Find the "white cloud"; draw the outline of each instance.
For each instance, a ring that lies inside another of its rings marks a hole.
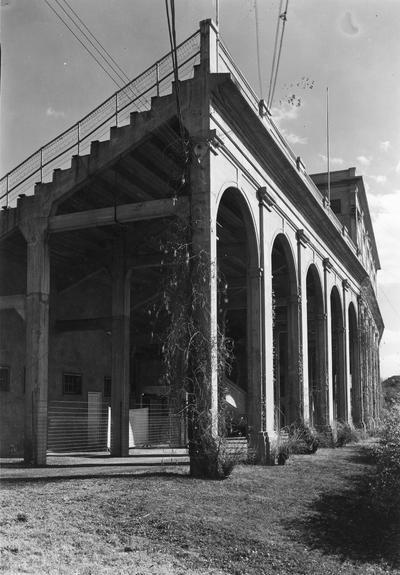
[[[376,183],[381,184],[386,183],[387,179],[388,178],[384,175],[380,175],[374,176],[372,175],[370,176]]]
[[[370,156],[369,158],[365,156],[362,155],[357,157],[358,162],[363,165],[366,166],[370,164],[372,158]]]
[[[58,118],[65,117],[65,113],[62,111],[58,111],[53,108],[51,106],[47,108],[46,112],[46,116],[51,117]]]
[[[400,331],[385,328],[380,346],[381,366],[381,376],[384,378],[400,374]],[[380,297],[381,306],[385,300]],[[378,290],[378,297],[379,295],[379,288]]]
[[[400,217],[400,190],[387,194],[369,194],[368,200],[374,227],[374,232],[377,243],[378,252],[381,260],[382,270],[379,274],[380,284],[387,285],[395,283],[400,284],[400,267],[398,263],[399,259],[398,251],[400,243],[400,229],[399,225]]]
[[[400,171],[400,161],[399,161],[395,169],[395,170],[398,174]]]
[[[300,137],[293,133],[288,133],[286,130],[282,129],[280,130],[285,139],[291,144],[307,144],[307,140],[308,141],[306,137]]]
[[[284,121],[289,121],[297,119],[299,112],[299,107],[292,106],[285,102],[279,107],[274,107],[271,109],[271,113],[273,121],[279,126],[280,123]]]
[[[340,166],[344,164],[344,160],[342,158],[336,157],[330,157],[329,161],[331,166]],[[318,155],[324,163],[327,163],[327,156],[322,154],[318,154]]]
[[[391,146],[391,145],[390,141],[382,141],[384,142],[380,142],[379,148],[383,151],[388,151]]]

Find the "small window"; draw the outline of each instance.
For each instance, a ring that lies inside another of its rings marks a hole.
[[[80,395],[82,392],[82,374],[63,373],[63,394],[74,395]]]
[[[105,378],[104,376],[104,387],[103,394],[105,398],[110,398],[111,396],[111,378],[110,376],[106,376]]]
[[[10,387],[10,368],[7,366],[0,366],[0,391],[9,391]]]
[[[330,206],[332,210],[335,214],[341,214],[341,200],[339,199],[332,199],[330,202]]]

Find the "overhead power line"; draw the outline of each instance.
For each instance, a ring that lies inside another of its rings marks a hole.
[[[68,7],[72,13],[77,19],[97,45],[100,46],[101,50],[106,54],[110,61],[114,64],[115,68],[119,71],[122,77],[125,78],[125,84],[131,80],[126,73],[112,56],[109,51],[105,48],[101,42],[97,39],[77,13],[72,7],[67,0],[62,0]],[[57,1],[58,4],[58,0]]]
[[[67,0],[53,0],[58,7],[58,11],[48,0],[44,0],[49,7],[58,18],[68,29],[78,41],[85,50],[96,62],[119,89],[124,88],[131,81],[126,73],[116,61],[110,53],[96,37],[82,19],[72,7]],[[143,108],[148,107],[142,96],[138,95],[131,86],[127,86],[127,88],[135,99],[142,104]],[[69,23],[59,11],[61,9],[69,21]],[[69,8],[70,12],[65,9]]]
[[[287,19],[287,15],[289,0],[286,0],[285,8],[282,13],[283,0],[280,0],[279,12],[277,22],[273,56],[270,82],[267,105],[268,109],[271,109],[275,91],[279,68],[281,54],[285,27]]]
[[[259,26],[258,5],[257,0],[254,0],[255,17],[256,33],[256,40],[257,62],[258,75],[259,85],[259,97],[263,99],[263,92],[262,77],[261,68],[260,45],[260,39]]]
[[[47,5],[68,29],[78,41],[81,45],[92,57],[108,76],[120,89],[122,87],[121,83],[124,84],[121,80],[117,81],[110,72],[94,53],[90,49],[87,45],[84,40],[81,39],[78,35],[71,27],[65,19],[57,11],[50,3],[48,0],[44,0]]]
[[[170,8],[167,0],[165,1],[168,29],[171,48],[171,55],[174,75],[175,89],[177,112],[180,134],[185,162],[187,162],[187,146],[184,129],[181,110],[179,81],[177,51],[176,36],[175,13],[175,5],[174,0],[170,0]]]

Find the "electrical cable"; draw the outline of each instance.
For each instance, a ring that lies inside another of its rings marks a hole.
[[[122,76],[119,71],[115,69],[115,68],[102,53],[96,45],[84,31],[76,22],[72,16],[68,13],[60,2],[60,0],[53,0],[61,9],[76,27],[97,53],[104,61],[124,85],[127,83],[127,76],[123,73],[126,77]]]
[[[130,81],[128,76],[106,49],[90,30],[77,13],[71,6],[67,0],[53,0],[58,7],[58,11],[48,0],[44,0],[47,5],[57,17],[68,29],[83,47],[102,69],[113,82],[117,85],[120,90],[124,89],[129,90],[138,101],[147,108],[147,104],[143,97],[135,93],[131,86],[126,86]],[[182,146],[184,155],[185,169],[188,162],[188,142],[185,141],[185,133],[182,118],[179,89],[177,45],[176,42],[175,9],[174,1],[171,0],[171,21],[169,16],[167,0],[166,0],[168,23],[170,38],[172,63],[176,88],[177,112],[180,135],[178,139],[182,142]],[[180,188],[185,182],[185,172],[182,174]],[[59,11],[60,9],[69,20],[68,22]],[[66,9],[67,6],[71,12],[70,15]],[[65,7],[60,3],[64,1]],[[75,31],[71,26],[75,26]],[[83,29],[87,29],[87,34]],[[171,130],[166,127],[167,131]],[[89,36],[93,37],[93,41]],[[102,49],[106,56],[101,51]]]
[[[263,98],[262,75],[261,70],[260,47],[259,21],[258,16],[258,5],[257,0],[254,0],[255,15],[256,33],[256,41],[257,63],[258,72],[259,88],[259,98]]]
[[[118,63],[112,56],[109,52],[101,43],[90,30],[74,9],[72,7],[67,0],[60,0],[66,4],[71,11],[78,20],[87,31],[89,34],[100,47],[126,80],[128,83],[130,79],[123,69],[119,65]]]
[[[269,110],[269,105],[271,98],[271,92],[272,88],[275,69],[276,61],[276,56],[278,44],[279,31],[280,25],[280,15],[282,11],[283,1],[284,0],[280,0],[276,30],[275,35],[274,47],[272,63],[271,70],[270,82],[268,95],[267,104]]]
[[[170,9],[168,5],[168,0],[165,1],[168,29],[171,48],[171,55],[174,75],[176,103],[177,107],[177,112],[180,134],[182,144],[184,161],[186,166],[188,159],[187,146],[185,138],[185,132],[183,124],[181,109],[180,99],[177,52],[175,18],[175,9],[174,0],[170,0]],[[182,182],[184,182],[185,173],[182,176]],[[169,14],[171,9],[171,15]]]
[[[125,88],[129,90],[134,97],[141,103],[144,108],[146,107],[146,103],[141,96],[135,93],[135,92],[131,86],[127,86],[125,85],[131,81],[128,76],[102,44],[101,44],[76,12],[69,4],[66,0],[62,0],[70,9],[74,15],[82,24],[93,38],[106,54],[113,64],[105,57],[76,21],[73,16],[71,16],[61,4],[59,0],[54,0],[59,7],[83,36],[84,40],[78,36],[65,20],[47,0],[45,0],[46,3],[56,15],[64,24],[84,48],[94,59],[114,83],[121,89]],[[87,45],[84,41],[87,40],[104,62],[118,79],[117,81],[105,68],[103,64]],[[118,70],[115,69],[115,65],[118,69]]]
[[[277,79],[278,73],[281,54],[284,34],[285,27],[287,19],[287,13],[289,0],[286,0],[286,3],[285,10],[279,17],[283,22],[282,27],[278,56],[277,60],[275,76],[272,91],[270,100],[269,105],[269,109],[270,107],[271,109],[274,96]]]
[[[49,2],[48,0],[44,0],[49,7],[64,24],[74,36],[82,46],[94,59],[103,70],[109,77],[119,88],[123,88],[118,82],[109,72],[98,59],[90,50],[85,44],[72,29],[62,16],[61,16]]]

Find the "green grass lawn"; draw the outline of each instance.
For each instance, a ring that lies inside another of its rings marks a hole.
[[[2,481],[0,529],[1,571],[7,573],[95,574],[203,574],[207,573],[246,574],[344,574],[373,575],[400,573],[400,526],[375,515],[365,488],[365,482],[374,468],[365,455],[365,447],[357,445],[338,449],[322,449],[312,456],[294,456],[283,467],[238,466],[226,481],[207,481],[176,475],[158,475],[29,481]]]

